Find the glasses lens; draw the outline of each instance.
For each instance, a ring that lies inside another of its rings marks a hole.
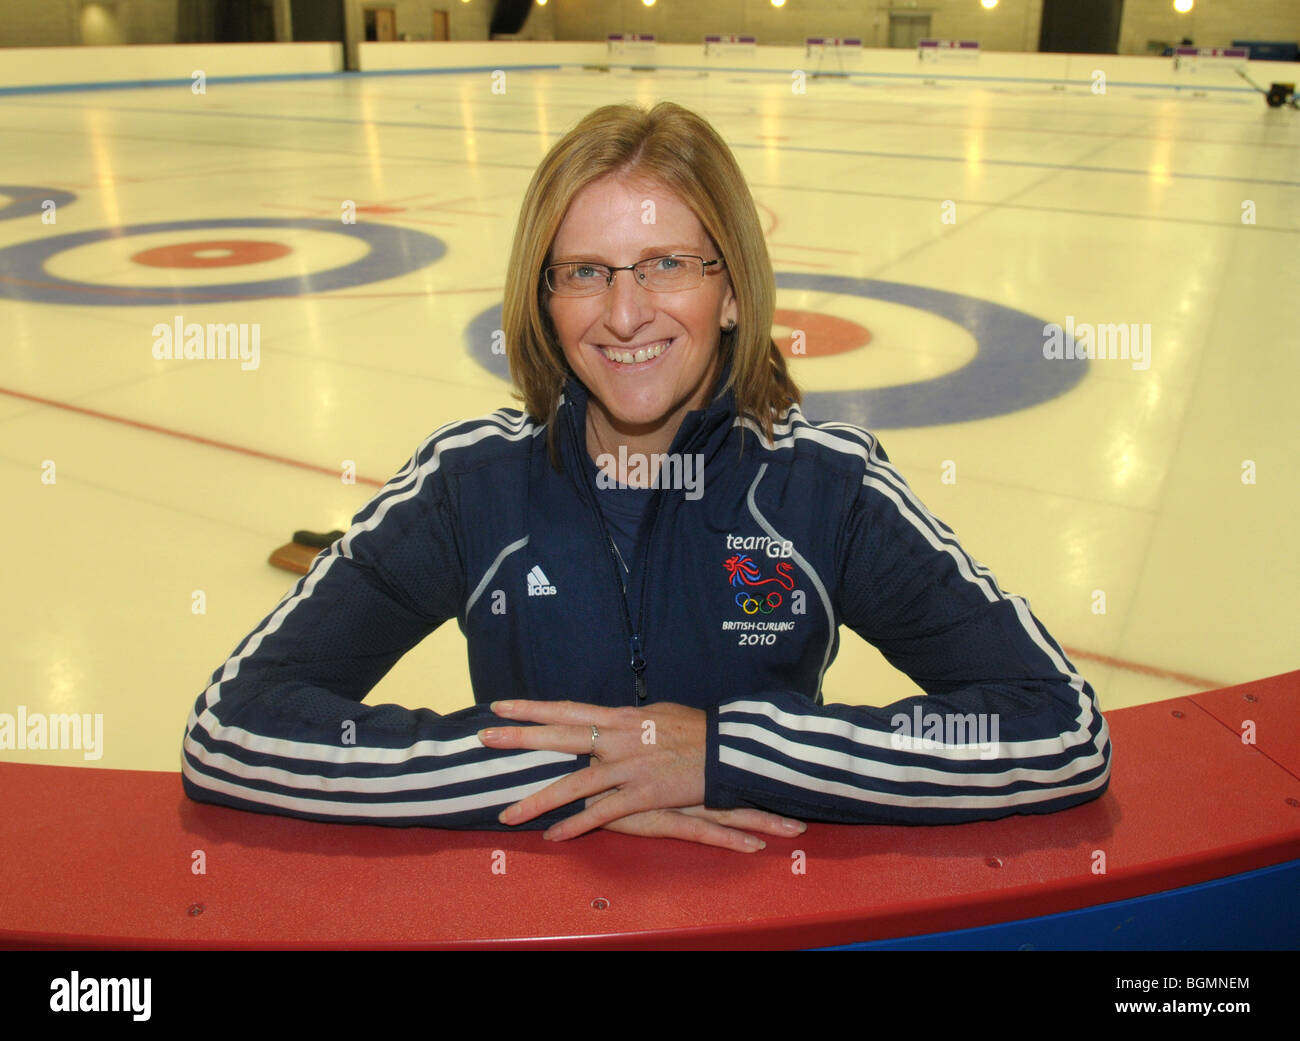
[[[695,257],[678,255],[655,258],[643,262],[637,266],[636,272],[641,283],[653,291],[662,292],[670,292],[693,288],[699,284],[702,279],[703,268],[701,260]]]
[[[575,263],[556,265],[547,269],[547,282],[552,291],[560,295],[576,296],[593,295],[603,292],[608,285],[608,272],[604,267],[593,264]]]
[[[638,283],[647,289],[657,292],[674,292],[695,288],[702,282],[704,267],[701,257],[674,255],[648,259],[637,264],[633,270]],[[561,296],[592,296],[601,294],[609,287],[611,271],[606,266],[594,263],[575,262],[549,266],[545,272],[547,285],[554,294]]]

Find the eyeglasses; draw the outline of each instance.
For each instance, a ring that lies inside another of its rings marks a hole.
[[[668,293],[694,289],[702,283],[706,268],[725,263],[721,258],[707,261],[695,255],[674,254],[646,259],[625,267],[611,267],[603,264],[584,262],[569,262],[547,266],[544,270],[545,283],[553,294],[560,297],[586,297],[599,295],[612,287],[614,276],[619,271],[628,270],[633,271],[639,286],[653,292]]]

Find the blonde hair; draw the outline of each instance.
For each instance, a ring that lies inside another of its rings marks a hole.
[[[737,306],[736,328],[720,331],[719,351],[722,363],[733,361],[727,386],[735,389],[738,412],[753,418],[771,441],[775,417],[802,398],[771,335],[775,306],[775,278],[753,198],[730,149],[705,119],[673,102],[660,102],[647,111],[631,104],[611,105],[594,110],[552,147],[535,172],[521,207],[508,267],[503,310],[503,330],[512,378],[529,414],[548,423],[548,444],[553,462],[558,463],[554,420],[565,380],[570,372],[544,302],[548,291],[541,273],[559,228],[574,197],[589,184],[613,173],[659,183],[677,195],[694,213],[725,260]]]

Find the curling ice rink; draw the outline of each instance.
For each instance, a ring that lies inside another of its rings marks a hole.
[[[731,145],[753,189],[779,279],[778,337],[804,329],[813,349],[793,362],[812,419],[849,419],[871,427],[921,498],[1011,592],[1022,593],[1111,710],[1272,675],[1298,667],[1297,390],[1300,385],[1300,122],[1251,94],[1055,93],[1036,85],[958,86],[815,80],[798,96],[782,76],[582,71],[509,71],[506,93],[493,95],[486,72],[209,85],[203,97],[181,87],[0,95],[0,481],[6,506],[3,711],[103,713],[102,758],[46,750],[40,763],[177,771],[184,719],[212,672],[297,580],[266,560],[297,529],[340,529],[436,426],[514,404],[488,347],[518,206],[532,170],[551,144],[589,109],[609,101],[673,99],[706,115]],[[450,711],[472,700],[462,638],[453,620],[408,655],[368,699]],[[1064,323],[1149,327],[1149,356],[1032,365],[1023,329]],[[916,691],[869,646],[846,629],[826,683],[827,700],[885,704]],[[155,359],[155,326],[184,322],[258,325],[258,362]],[[269,279],[283,287],[272,297],[221,299],[222,287]],[[1045,389],[1033,372],[1068,373],[1066,390]],[[179,303],[159,296],[157,286],[186,287]],[[53,225],[30,203],[55,200]],[[1015,311],[1019,354],[1004,341]],[[8,749],[0,758],[33,762],[33,752]],[[355,202],[356,225],[341,221],[345,201]]]

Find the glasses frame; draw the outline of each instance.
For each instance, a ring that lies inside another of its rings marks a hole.
[[[542,270],[542,281],[549,293],[563,299],[579,299],[600,296],[612,288],[614,277],[620,271],[632,271],[635,278],[638,267],[667,259],[691,259],[701,262],[701,277],[699,282],[687,289],[658,290],[651,287],[638,276],[637,285],[650,292],[671,293],[691,291],[702,285],[710,267],[717,265],[726,266],[723,258],[708,260],[696,254],[673,253],[643,259],[631,265],[616,267],[594,261],[569,261],[545,266]],[[586,266],[604,270],[606,274],[605,287],[596,292],[576,294],[557,291],[552,284],[551,271],[572,266]]]

